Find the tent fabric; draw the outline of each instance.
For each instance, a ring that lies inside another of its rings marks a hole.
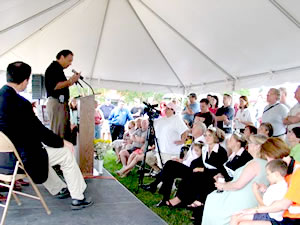
[[[58,52],[63,49],[71,49],[74,53],[74,62],[66,71],[66,75],[71,75],[71,68],[79,71],[92,86],[105,88],[184,93],[192,91],[200,93],[213,91],[218,92],[269,85],[274,85],[289,81],[299,83],[300,61],[300,0],[256,0],[246,1],[230,0],[226,1],[210,0],[193,0],[187,1],[177,0],[27,0],[9,0],[0,2],[0,70],[4,70],[9,62],[23,60],[31,65],[34,73],[43,73]]]

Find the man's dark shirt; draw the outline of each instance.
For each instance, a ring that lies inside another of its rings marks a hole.
[[[66,81],[67,79],[63,71],[63,67],[56,61],[53,61],[47,69],[45,73],[45,85],[47,93],[47,97],[51,97],[50,96],[54,98],[59,99],[59,96],[62,95],[64,96],[64,102],[67,102],[69,99],[69,88],[67,87],[61,89],[55,90],[54,90],[57,84],[62,81]]]
[[[194,118],[197,117],[201,117],[205,119],[203,123],[207,126],[205,127],[209,127],[211,125],[215,126],[216,125],[215,123],[215,119],[214,115],[210,112],[205,113],[199,112],[195,114],[194,117]]]
[[[139,110],[140,112],[141,113],[137,116],[133,116],[134,120],[135,119],[143,115],[144,114],[144,110],[143,107],[133,107],[130,112],[131,112],[132,115],[138,112]]]
[[[228,121],[229,119],[231,124],[234,116],[234,109],[231,107],[230,106],[226,107],[223,106],[217,110],[216,115],[217,116],[219,116],[226,115],[228,119]],[[217,127],[221,129],[226,133],[232,133],[232,128],[224,128],[223,123],[223,121],[217,121]]]
[[[64,144],[62,139],[44,126],[35,115],[30,102],[18,94],[16,92],[12,87],[5,85],[0,90],[0,129],[12,142],[16,148],[24,164],[25,168],[35,183],[41,183],[45,182],[48,176],[48,155],[42,144],[43,143],[48,146],[56,148],[63,147]],[[12,154],[0,153],[0,173],[12,174],[15,162],[15,158]]]
[[[115,106],[111,104],[107,106],[108,105],[103,104],[105,105],[100,106],[100,108],[103,113],[105,119],[108,119],[112,110],[116,107]]]

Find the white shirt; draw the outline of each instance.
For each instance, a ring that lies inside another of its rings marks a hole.
[[[300,117],[300,104],[299,101],[296,105],[291,108],[288,114],[288,116],[294,116],[299,115]],[[300,122],[299,122],[297,123],[296,123],[288,125],[288,130],[290,130],[294,128],[295,127],[300,127]]]
[[[193,144],[192,144],[185,158],[182,163],[187,166],[190,167],[191,162],[197,158],[199,157],[196,153],[193,148]],[[203,136],[203,135],[195,139],[193,143],[201,141],[203,142],[204,137]]]
[[[283,180],[275,184],[270,185],[267,189],[263,196],[263,201],[264,205],[269,206],[275,201],[283,199],[288,189],[288,187],[287,183]],[[282,221],[283,217],[282,216],[284,212],[285,211],[281,211],[279,212],[273,213],[269,213],[269,216],[274,219],[278,221]]]
[[[288,112],[288,108],[284,105],[278,102],[274,103],[276,104],[270,105],[270,104],[264,108],[264,112],[262,116],[262,122],[265,123],[267,122],[271,124],[273,128],[274,132],[273,131],[273,136],[277,136],[282,135],[286,133],[286,127],[283,123],[283,119],[287,117]]]
[[[234,122],[235,123],[234,126],[235,129],[245,129],[245,127],[246,125],[238,121],[237,119],[239,119],[244,122],[252,122],[254,125],[254,120],[250,111],[249,108],[244,108],[246,109],[239,109],[236,114]]]
[[[180,154],[181,148],[184,145],[177,145],[173,142],[181,140],[181,136],[184,132],[188,130],[187,126],[179,115],[174,115],[170,117],[163,117],[155,120],[154,123],[155,132],[157,139],[159,147],[161,153],[172,154],[176,155]]]

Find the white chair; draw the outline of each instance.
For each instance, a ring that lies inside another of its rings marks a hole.
[[[4,209],[1,220],[1,225],[5,225],[4,224],[8,209],[11,198],[11,196],[13,196],[19,206],[21,205],[21,201],[20,200],[17,196],[16,194],[42,201],[41,202],[41,203],[45,209],[47,214],[50,215],[51,213],[47,205],[38,188],[26,171],[23,164],[21,159],[16,149],[13,144],[9,139],[4,133],[0,131],[0,152],[5,153],[14,153],[14,154],[16,158],[16,163],[13,174],[12,175],[0,174],[0,186],[3,186],[9,188],[8,194],[7,196],[6,203],[4,204],[0,204],[0,206],[4,208]],[[28,194],[13,190],[15,183],[15,181],[21,179],[25,179],[23,178],[27,178],[32,187],[36,194],[36,195],[37,196]],[[18,174],[18,170],[19,168],[23,170],[25,174]]]

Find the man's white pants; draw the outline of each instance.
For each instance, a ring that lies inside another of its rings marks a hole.
[[[73,153],[71,152],[69,148],[65,147],[61,148],[56,148],[46,147],[49,159],[49,170],[48,179],[43,184],[49,192],[54,195],[58,194],[62,189],[67,187],[73,200],[74,199],[80,200],[84,199],[84,192],[87,186],[77,163]],[[62,170],[65,180],[67,184],[64,183],[59,177],[52,167],[52,166],[56,165],[60,165],[60,169]]]

